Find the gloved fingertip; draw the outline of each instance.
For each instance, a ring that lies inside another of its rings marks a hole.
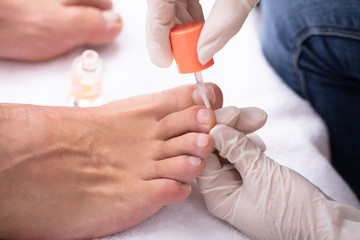
[[[202,65],[206,65],[213,57],[213,54],[209,53],[210,52],[203,48],[198,49],[198,55],[199,61]]]
[[[250,132],[256,131],[257,130],[261,128],[266,122],[268,117],[267,113],[263,110],[259,108],[255,107],[250,107],[248,108],[244,108],[240,109],[240,115],[236,123],[235,128],[241,131]]]
[[[151,29],[147,29],[146,34],[146,43],[147,49],[151,62],[157,66],[163,68],[167,68],[172,65],[173,60],[173,56],[171,48],[170,41],[167,39],[162,39],[160,34],[159,33],[160,36],[153,36],[152,31]]]
[[[258,120],[263,122],[267,120],[268,116],[266,112],[262,109],[255,107],[251,107],[253,108],[249,108],[253,113],[254,118],[257,118]]]
[[[171,66],[173,61],[173,58],[169,57],[159,57],[158,55],[150,54],[151,62],[157,66],[161,68],[167,68]]]
[[[216,110],[215,112],[217,123],[229,125],[228,126],[234,127],[239,117],[240,112],[239,108],[233,106],[229,106]]]

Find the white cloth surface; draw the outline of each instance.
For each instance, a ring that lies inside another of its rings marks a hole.
[[[224,106],[233,105],[239,107],[255,106],[264,109],[269,115],[268,122],[258,133],[267,145],[266,154],[280,163],[293,169],[302,174],[335,200],[360,208],[360,203],[347,185],[329,163],[328,137],[324,124],[308,103],[300,98],[282,82],[263,57],[259,41],[260,17],[258,13],[253,11],[240,32],[214,57],[215,65],[203,72],[204,80],[218,84],[224,93]],[[169,69],[160,69],[151,63],[146,51],[145,36],[146,1],[114,1],[114,7],[123,17],[124,28],[119,37],[112,43],[105,46],[94,48],[104,60],[106,67],[103,95],[106,102],[112,101],[146,93],[156,92],[184,84],[196,83],[192,74],[179,75],[174,64]],[[37,63],[23,63],[12,61],[0,61],[0,102],[24,103],[46,105],[67,105],[70,91],[71,71],[71,62],[88,47],[81,47],[53,60]],[[164,207],[159,213],[142,223],[125,231],[102,239],[248,239],[243,235],[226,223],[209,214],[194,181],[193,191],[189,198],[180,204]],[[209,11],[214,0],[209,0],[202,3],[206,15]]]

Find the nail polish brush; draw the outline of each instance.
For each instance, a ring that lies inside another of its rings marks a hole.
[[[194,73],[199,92],[203,100],[206,107],[211,108],[210,103],[206,95],[205,88],[201,72],[202,70],[206,69],[214,64],[213,58],[203,66],[198,59],[197,49],[197,45],[200,34],[203,27],[203,22],[190,22],[184,24],[178,25],[171,29],[170,34],[170,40],[173,53],[177,66],[179,73],[185,74],[188,73]]]

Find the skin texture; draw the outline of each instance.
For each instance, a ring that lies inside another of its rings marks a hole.
[[[0,239],[87,239],[116,233],[139,223],[158,212],[163,206],[177,203],[187,198],[192,190],[188,182],[196,178],[204,167],[204,160],[213,149],[212,139],[208,133],[216,122],[214,112],[195,103],[202,103],[194,85],[187,85],[159,93],[135,97],[94,108],[45,107],[41,106],[13,104],[0,104]],[[214,91],[210,97],[214,110],[222,106],[222,94],[218,87],[211,84]]]
[[[0,58],[29,61],[39,61],[52,58],[67,52],[73,48],[84,44],[97,45],[108,43],[118,35],[122,27],[122,22],[120,16],[111,11],[112,2],[109,0],[32,0],[2,0],[0,3]]]

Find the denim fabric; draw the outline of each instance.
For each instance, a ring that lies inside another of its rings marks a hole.
[[[350,185],[357,195],[360,196],[360,0],[262,0],[261,9],[263,22],[262,27],[262,47],[267,60],[287,84],[302,97],[308,100],[325,122],[329,130],[332,164]]]

